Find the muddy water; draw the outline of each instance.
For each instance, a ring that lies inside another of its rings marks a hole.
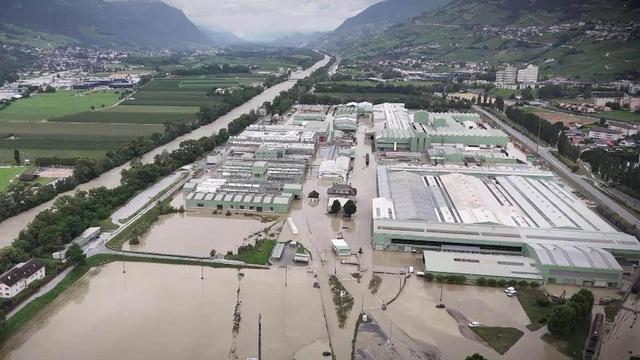
[[[269,226],[271,223],[263,223],[259,220],[247,218],[232,218],[208,216],[189,213],[163,215],[147,234],[140,239],[140,244],[136,245],[125,244],[123,248],[125,250],[182,255],[208,257],[211,250],[215,249],[218,253],[224,254],[228,251],[236,251],[239,246],[243,244],[248,236]]]
[[[264,270],[243,270],[244,277],[238,281],[238,270],[204,268],[204,280],[200,280],[200,268],[196,267],[135,263],[126,263],[126,274],[122,273],[122,263],[114,263],[93,270],[50,306],[24,331],[18,334],[7,343],[0,354],[3,359],[55,360],[62,359],[228,359],[232,347],[240,360],[257,354],[257,315],[262,313],[263,359],[291,359],[294,353],[311,344],[327,341],[317,291],[312,287],[313,277],[300,268],[290,268],[288,272],[288,287],[284,288],[284,269]],[[240,286],[240,327],[237,336],[232,336],[233,317],[238,286]]]
[[[296,80],[290,80],[266,89],[265,91],[218,119],[213,123],[199,128],[190,133],[180,137],[146,154],[142,158],[143,162],[152,162],[155,155],[159,154],[165,150],[171,151],[177,148],[180,142],[191,139],[196,139],[204,136],[208,136],[224,128],[233,120],[241,115],[259,107],[266,101],[272,101],[280,92],[288,90],[295,84]],[[40,212],[51,207],[55,200],[53,200],[8,219],[0,223],[0,247],[8,245],[17,237],[19,232]],[[129,163],[113,169],[103,174],[99,177],[87,183],[80,185],[77,189],[86,190],[100,186],[113,187],[119,185],[121,171],[129,167]],[[329,61],[329,57],[326,57],[307,70],[294,73],[292,78],[298,79],[307,76],[312,72],[324,65]],[[64,193],[70,195],[76,190]]]
[[[443,354],[445,359],[460,359],[477,352],[488,358],[519,359],[562,359],[566,358],[539,338],[545,331],[532,332],[525,328],[528,320],[517,299],[507,297],[500,289],[496,289],[459,285],[446,285],[443,290],[443,301],[449,308],[460,312],[469,319],[488,326],[515,327],[526,333],[505,355],[501,356],[490,348],[462,336],[458,328],[458,323],[445,311],[434,308],[440,297],[440,287],[435,284],[429,284],[418,278],[410,278],[401,296],[387,309],[386,314],[396,326],[415,339],[436,346]]]

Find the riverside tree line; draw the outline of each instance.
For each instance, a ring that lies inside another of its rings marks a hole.
[[[39,213],[31,223],[22,231],[12,245],[0,249],[0,272],[5,271],[16,264],[27,260],[32,257],[48,257],[52,252],[59,251],[74,238],[81,234],[87,227],[99,225],[101,221],[108,218],[117,208],[122,206],[140,191],[183,166],[193,162],[227,141],[230,136],[236,135],[258,119],[258,115],[253,111],[248,114],[244,114],[230,123],[226,129],[221,129],[218,133],[195,140],[187,140],[180,143],[179,148],[171,152],[165,151],[155,157],[153,162],[145,164],[139,161],[133,161],[131,167],[122,171],[121,184],[111,189],[104,187],[95,188],[88,191],[79,191],[71,196],[62,196],[57,199],[52,207]],[[311,79],[319,77],[318,73],[327,72],[328,65],[314,72],[310,78],[301,81],[289,90],[278,95],[273,102],[278,107],[290,102],[300,92],[313,86]],[[214,122],[219,116],[218,112],[202,111],[198,116],[198,120],[201,124]],[[88,167],[82,172],[86,175],[98,173]],[[272,108],[272,104],[265,102],[265,107]],[[147,151],[137,153],[136,159]]]
[[[41,166],[61,165],[68,166],[73,166],[73,176],[59,180],[52,184],[38,186],[34,187],[28,184],[17,182],[11,185],[0,194],[0,221],[32,208],[50,200],[59,194],[73,189],[79,184],[85,183],[99,176],[105,172],[123,164],[175,139],[199,127],[210,123],[263,91],[263,87],[242,87],[237,91],[224,95],[221,102],[210,106],[203,106],[197,114],[196,120],[191,122],[178,121],[165,123],[164,133],[154,133],[148,136],[137,137],[118,149],[107,152],[102,159],[78,158],[36,158],[36,165]]]

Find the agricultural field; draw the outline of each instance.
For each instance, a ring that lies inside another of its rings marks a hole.
[[[100,158],[108,151],[118,148],[137,136],[149,135],[154,132],[163,132],[164,125],[158,124],[154,125],[142,124],[61,123],[49,122],[0,122],[0,163],[9,163],[13,161],[13,149],[20,149],[21,158],[33,160],[38,157],[81,157]]]
[[[594,114],[596,117],[609,119],[614,120],[632,122],[640,122],[640,113],[620,110],[613,111],[605,111]]]
[[[195,119],[195,114],[200,108],[196,106],[159,106],[137,105],[123,105],[112,108],[106,109],[102,111],[86,112],[75,114],[53,119],[52,121],[58,122],[107,123],[128,123],[151,124],[163,124],[170,121],[187,121]]]
[[[149,83],[121,104],[125,106],[134,105],[157,106],[191,106],[196,107],[214,104],[220,100],[221,96],[216,95],[208,96],[207,91],[213,88],[225,88],[246,85],[257,85],[266,79],[266,75],[244,74],[227,74],[187,76],[176,78],[155,79]]]
[[[97,109],[110,106],[117,102],[120,95],[116,92],[108,90],[100,90],[91,92],[67,91],[58,91],[55,93],[39,93],[33,94],[28,98],[15,101],[8,107],[0,111],[0,122],[5,121],[38,121],[71,114],[91,110],[92,106]]]

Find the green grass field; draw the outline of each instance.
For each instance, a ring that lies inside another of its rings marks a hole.
[[[125,106],[119,106],[101,111],[89,112],[85,112],[52,119],[55,122],[83,122],[106,123],[127,123],[150,124],[163,124],[170,121],[187,121],[195,119],[195,115],[198,111],[200,107],[192,106],[158,106],[136,105],[127,105]]]
[[[0,169],[0,192],[4,190],[16,176],[24,172],[27,168],[23,166],[18,166],[4,167],[3,165]]]
[[[529,330],[534,331],[543,327],[546,323],[546,319],[553,307],[550,303],[548,306],[541,306],[539,300],[547,299],[546,295],[540,290],[536,288],[519,288],[516,296],[531,323],[527,327]]]
[[[133,124],[69,123],[41,122],[0,122],[0,163],[13,162],[13,149],[19,149],[22,159],[34,160],[38,157],[48,157],[52,156],[65,157],[74,157],[79,156],[83,157],[98,158],[102,157],[107,151],[118,148],[135,137],[148,135],[154,132],[163,132],[164,125]],[[7,136],[13,134],[12,139]]]
[[[72,91],[59,91],[55,93],[49,93],[35,94],[28,98],[15,101],[8,107],[0,111],[0,121],[6,120],[23,121],[34,121],[67,115],[80,112],[90,111],[92,105],[96,108],[107,107],[117,102],[119,96],[116,92],[106,90],[87,93]]]
[[[633,112],[620,110],[613,111],[605,111],[596,113],[594,116],[614,120],[632,122],[640,122],[640,113]]]
[[[494,327],[480,326],[482,327],[472,328],[473,331],[484,340],[495,350],[501,355],[506,353],[524,334],[521,330],[509,327]]]

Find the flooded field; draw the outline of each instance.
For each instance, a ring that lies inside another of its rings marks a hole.
[[[461,334],[456,320],[444,310],[435,308],[440,296],[440,285],[428,283],[419,278],[410,278],[400,296],[384,313],[378,310],[371,311],[374,317],[383,316],[388,317],[387,323],[382,322],[381,326],[388,332],[391,325],[417,341],[433,346],[443,353],[443,359],[462,359],[469,355],[477,352],[490,359],[564,359],[565,357],[539,338],[545,331],[530,332],[525,326],[529,322],[517,299],[508,297],[499,289],[460,285],[444,285],[443,290],[443,301],[449,309],[460,312],[467,318],[487,326],[513,327],[522,330],[525,334],[505,355],[501,356],[490,348]]]
[[[211,250],[215,249],[218,253],[224,254],[228,251],[236,251],[239,246],[243,244],[244,238],[267,227],[272,223],[264,223],[257,219],[250,218],[218,217],[210,216],[194,213],[177,214],[163,215],[147,234],[142,237],[139,245],[129,245],[128,243],[123,246],[124,250],[195,256],[209,257]]]
[[[321,358],[321,352],[328,349],[328,342],[317,289],[312,288],[313,277],[302,268],[288,269],[288,287],[284,286],[284,269],[260,270],[204,269],[204,280],[200,280],[200,268],[196,267],[135,263],[127,263],[124,275],[121,263],[114,263],[92,270],[82,279],[5,345],[0,354],[3,359],[53,360],[63,359],[244,359],[257,356],[257,326],[258,314],[262,314],[262,353],[264,359],[292,359],[297,351],[309,353],[309,359]],[[234,332],[234,312],[237,316],[239,327]]]

